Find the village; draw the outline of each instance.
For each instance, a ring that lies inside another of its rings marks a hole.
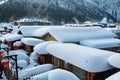
[[[0,26],[0,58],[4,67],[3,75],[3,79],[0,79],[1,80],[119,80],[120,78],[120,61],[119,63],[120,57],[120,23],[110,24],[109,24],[104,20],[99,23],[92,23],[88,21],[82,24],[69,24],[57,25],[53,25],[51,21],[39,19],[27,19],[25,18],[20,20],[9,23],[1,23]]]

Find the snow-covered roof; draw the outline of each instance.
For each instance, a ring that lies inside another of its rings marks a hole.
[[[49,27],[44,27],[46,28],[40,28],[36,30],[33,32],[33,36],[38,37],[42,37],[46,35],[48,33]]]
[[[55,39],[61,42],[78,42],[83,39],[90,39],[105,38],[109,38],[117,36],[116,35],[110,31],[107,31],[99,27],[66,27],[60,26],[62,27],[51,27],[49,31],[50,34],[54,37],[55,37]],[[68,36],[69,35],[71,36]]]
[[[118,72],[114,74],[106,79],[104,80],[119,80],[120,78],[120,72]]]
[[[108,62],[108,58],[114,54],[117,54],[114,52],[106,51],[93,48],[82,46],[74,44],[66,43],[57,43],[53,44],[47,46],[47,51],[54,56],[59,58],[76,66],[90,72],[100,72],[108,70],[112,68],[112,67]]]
[[[46,47],[51,44],[57,42],[55,41],[48,41],[40,43],[36,45],[35,44],[34,51],[35,52],[39,54],[48,54],[47,50],[46,52]]]
[[[90,39],[80,40],[80,45],[82,45],[95,48],[104,48],[113,47],[120,46],[120,40],[115,38],[102,38],[100,39]]]
[[[24,67],[28,65],[28,63],[24,60],[18,60],[17,62],[19,67]]]
[[[13,43],[13,46],[21,46],[22,44],[22,42],[21,41],[17,41]]]
[[[25,78],[30,76],[33,75],[42,73],[53,69],[53,65],[51,64],[44,64],[42,65],[41,65],[34,67],[26,69],[19,71],[18,75],[19,73],[19,76],[20,80],[26,79]]]
[[[38,32],[39,29],[44,27],[44,28],[49,26],[37,26],[33,25],[35,26],[20,26],[20,28],[19,28],[23,35],[24,36],[35,36],[36,32],[35,34],[36,30]],[[38,33],[37,35],[39,35]]]
[[[108,60],[109,64],[117,68],[120,68],[120,54],[115,54],[111,56],[110,56]]]
[[[8,48],[10,47],[6,44],[2,43],[0,46],[2,47],[0,48]]]
[[[6,37],[5,38],[6,41],[14,41],[19,40],[24,37],[22,36],[24,35],[16,34],[12,34],[10,35],[9,35]]]
[[[43,42],[45,41],[40,39],[34,38],[23,38],[21,39],[22,43],[23,43],[27,45],[34,46],[42,42]]]
[[[55,69],[51,71],[50,71],[48,75],[48,80],[80,80],[77,76],[70,72],[66,70],[59,69]]]
[[[45,72],[31,77],[30,80],[48,80],[48,75],[50,71],[53,71],[51,70],[46,72]]]

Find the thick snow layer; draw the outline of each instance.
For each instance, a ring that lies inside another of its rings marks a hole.
[[[17,60],[25,60],[28,64],[30,60],[29,58],[30,57],[25,54],[26,53],[21,52],[14,52],[16,53],[11,53],[8,55],[17,55]]]
[[[76,66],[85,70],[89,72],[100,72],[108,70],[112,68],[112,67],[108,62],[108,58],[114,54],[118,54],[117,53],[108,51],[101,50],[87,47],[74,44],[66,43],[54,43],[56,44],[52,44],[47,46],[47,50],[50,54],[54,55],[54,56],[59,58]]]
[[[47,50],[46,52],[46,47],[51,44],[56,43],[56,41],[45,41],[47,42],[40,43],[36,45],[35,44],[34,51],[35,52],[38,54],[48,54]]]
[[[21,41],[17,41],[13,43],[13,46],[21,46],[22,44],[22,42]]]
[[[6,44],[2,43],[0,46],[2,48],[8,48],[10,47]]]
[[[119,80],[120,78],[120,72],[118,72],[114,74],[106,79],[104,80]]]
[[[49,31],[50,34],[55,37],[55,39],[61,42],[78,42],[83,39],[90,39],[105,38],[109,38],[117,36],[116,35],[110,31],[106,31],[106,30],[99,27],[64,27],[60,26],[62,27],[51,27]],[[69,35],[71,36],[68,36]]]
[[[40,39],[34,38],[22,38],[21,40],[24,44],[32,46],[34,46],[42,42],[43,42],[45,41]]]
[[[14,41],[19,40],[24,37],[22,36],[24,35],[16,34],[10,34],[12,35],[8,35],[5,39],[7,41]]]
[[[3,43],[5,40],[5,38],[4,37],[0,37],[0,39]]]
[[[29,53],[27,52],[26,51],[22,49],[17,49],[19,50],[11,50],[10,49],[9,54],[11,54],[11,55],[17,52],[20,52],[25,54]]]
[[[11,33],[14,33],[12,34],[17,33],[20,31],[18,27],[19,26],[13,26],[13,29]]]
[[[88,46],[89,47],[100,48],[104,48],[113,47],[120,46],[120,40],[115,38],[102,38],[100,39],[90,39],[84,40],[80,40],[80,45]]]
[[[68,71],[60,69],[56,69],[51,71],[50,72],[48,75],[48,80],[81,80],[79,78],[72,73]]]
[[[30,59],[35,60],[33,61],[38,62],[38,57],[36,53],[34,52],[32,52],[30,56]]]
[[[50,71],[53,71],[51,70],[46,72],[45,72],[32,77],[31,78],[30,80],[48,80],[48,75]]]
[[[19,67],[24,67],[28,65],[28,63],[24,60],[18,60],[17,62]]]
[[[20,26],[20,28],[19,28],[23,35],[24,36],[30,36],[28,37],[33,36],[34,36],[35,31],[36,31],[43,27],[44,26],[37,26],[33,25],[35,26]]]
[[[44,27],[46,28],[40,28],[33,32],[33,36],[38,37],[42,37],[46,35],[48,33],[49,27]]]
[[[115,54],[111,56],[110,56],[108,60],[109,64],[117,68],[120,68],[120,54]]]
[[[24,80],[23,79],[32,75],[39,74],[53,69],[53,65],[51,64],[42,64],[44,65],[40,65],[35,67],[30,68],[20,71],[19,70],[19,74],[18,72],[20,80]]]

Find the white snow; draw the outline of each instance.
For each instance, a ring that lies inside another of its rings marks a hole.
[[[114,74],[106,79],[104,80],[119,80],[120,78],[120,72],[118,72]]]
[[[117,36],[115,34],[110,31],[106,31],[106,30],[99,27],[66,27],[60,26],[62,27],[51,27],[49,31],[50,34],[54,37],[55,37],[55,39],[61,42],[78,42],[83,39],[90,39],[105,38],[111,38]],[[69,35],[71,36],[68,36]]]
[[[13,46],[21,46],[22,44],[22,42],[21,41],[17,41],[13,43]]]
[[[34,52],[32,52],[30,56],[30,57],[33,61],[38,62],[38,57],[36,53]]]
[[[46,35],[48,33],[49,27],[44,27],[46,28],[40,28],[36,30],[33,32],[33,36],[38,37],[42,37]]]
[[[51,71],[50,71],[48,75],[48,80],[80,80],[77,76],[70,72],[65,70],[60,69],[56,69]]]
[[[56,41],[48,41],[40,43],[36,45],[35,44],[34,51],[35,52],[38,54],[48,54],[47,50],[46,52],[46,47],[51,44],[56,43]]]
[[[76,66],[85,70],[89,72],[100,72],[108,70],[112,68],[114,68],[109,64],[108,63],[108,58],[112,55],[117,53],[113,52],[107,51],[91,48],[87,47],[74,44],[66,43],[57,43],[53,44],[47,46],[47,51],[54,56],[59,58]]]
[[[104,48],[113,47],[120,46],[120,40],[115,38],[102,38],[100,39],[90,39],[80,40],[80,45],[82,45],[95,48]]]
[[[17,52],[13,53],[9,53],[9,55],[17,55],[17,60],[25,60],[28,64],[30,62],[29,55],[28,57],[25,53],[21,52]]]
[[[33,25],[35,26],[20,26],[20,28],[19,28],[23,35],[24,36],[28,36],[26,37],[30,36],[28,37],[34,36],[36,31],[43,27],[44,26],[37,26]]]
[[[24,60],[18,60],[17,62],[19,67],[24,67],[28,65],[28,63]]]
[[[41,65],[34,67],[23,70],[19,71],[19,76],[20,80],[23,80],[25,78],[33,75],[42,73],[53,69],[53,65],[51,64],[45,64]]]
[[[5,38],[6,41],[14,41],[19,40],[24,37],[22,36],[24,35],[16,34],[12,34],[10,35],[9,35],[6,37]]]
[[[23,38],[21,39],[22,43],[23,43],[27,45],[34,46],[40,43],[44,42],[45,41],[40,39],[34,38]]]
[[[117,68],[120,68],[120,54],[115,54],[111,56],[110,56],[108,60],[109,64]]]
[[[50,71],[53,71],[51,70],[46,72],[45,72],[32,77],[31,78],[30,80],[48,80],[48,75]]]
[[[8,48],[10,47],[6,44],[2,43],[0,46],[2,47],[0,48]]]

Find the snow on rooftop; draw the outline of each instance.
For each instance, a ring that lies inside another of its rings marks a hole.
[[[23,38],[21,39],[22,43],[23,43],[27,45],[34,46],[40,43],[44,42],[45,41],[40,39],[34,38]]]
[[[30,58],[36,62],[38,62],[38,57],[36,53],[34,52],[32,52],[30,56]]]
[[[115,38],[102,38],[100,39],[90,39],[80,40],[80,45],[91,47],[96,48],[104,48],[113,47],[120,46],[120,40]]]
[[[66,70],[59,69],[55,69],[55,70],[50,71],[48,75],[48,80],[80,80],[77,76],[70,72]]]
[[[0,48],[8,48],[10,47],[6,44],[2,43],[0,46],[2,47]]]
[[[22,44],[22,42],[21,41],[17,41],[13,43],[13,46],[21,46]]]
[[[19,40],[24,37],[22,36],[24,35],[16,34],[12,34],[10,35],[9,35],[6,37],[5,38],[6,41],[14,41]]]
[[[18,60],[17,62],[19,67],[24,67],[28,65],[28,63],[24,60]]]
[[[61,42],[78,42],[83,39],[90,39],[105,38],[109,38],[117,36],[116,35],[110,31],[107,31],[99,27],[66,27],[60,26],[62,27],[51,27],[49,31],[50,34],[54,37],[55,37],[55,39]],[[68,36],[69,35],[71,36]]]
[[[18,75],[19,73],[19,76],[20,80],[26,79],[25,78],[33,75],[42,73],[53,69],[53,65],[51,64],[44,64],[42,65],[41,65],[34,67],[26,69],[19,71]]]
[[[115,54],[111,56],[110,56],[108,60],[109,64],[115,67],[120,69],[120,54]]]
[[[113,68],[108,62],[108,58],[114,54],[117,54],[114,52],[106,51],[92,48],[78,45],[74,44],[66,43],[54,43],[56,44],[52,44],[47,46],[47,50],[50,54],[54,55],[54,56],[59,58],[76,66],[85,70],[89,72],[100,72],[108,70],[112,68]]]
[[[35,31],[39,30],[41,28],[46,27],[48,26],[38,26],[32,25],[34,26],[20,26],[20,28],[19,28],[23,35],[24,36],[34,36],[35,35]],[[37,35],[38,35],[38,34],[37,33]]]
[[[50,71],[53,71],[51,70],[46,72],[45,72],[32,77],[31,78],[30,80],[48,80],[48,75]]]
[[[36,30],[33,32],[33,36],[38,37],[42,37],[46,35],[48,33],[49,27],[44,27],[46,28],[40,28]]]
[[[35,52],[38,54],[48,54],[47,50],[46,52],[46,47],[51,44],[56,43],[56,41],[45,41],[47,42],[40,43],[36,45],[35,44],[34,51]]]
[[[114,74],[106,79],[104,80],[119,80],[120,78],[120,72],[118,72]]]

